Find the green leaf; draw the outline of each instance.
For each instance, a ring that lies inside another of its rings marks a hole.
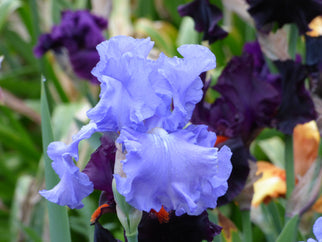
[[[168,56],[173,56],[177,55],[176,45],[177,31],[175,27],[171,24],[169,22],[161,21],[154,22],[148,19],[144,19],[142,18],[137,21],[136,22],[134,27],[136,32],[139,36],[146,37],[148,36],[152,38],[150,39],[155,42],[156,47],[157,47]]]
[[[285,150],[285,145],[283,141],[280,137],[276,136],[268,139],[258,141],[258,145],[263,151],[274,165],[283,169],[284,169],[284,164],[285,154],[284,156]]]
[[[46,152],[48,147],[49,143],[53,141],[53,134],[50,119],[47,97],[45,89],[45,81],[41,81],[41,88],[42,92],[41,97],[41,118],[42,120],[41,125],[42,133],[43,147],[45,166],[45,173],[46,189],[51,189],[56,185],[58,181],[58,177],[54,171],[51,166],[51,161]],[[69,224],[66,207],[63,207],[48,201],[49,224],[51,241],[64,241],[68,242],[71,241],[71,237],[70,233]]]
[[[286,241],[291,242],[296,241],[297,234],[298,228],[299,219],[299,215],[296,215],[287,222],[282,231],[278,237],[276,241],[277,242],[284,242]]]
[[[182,20],[179,30],[177,41],[177,45],[179,46],[185,44],[198,44],[199,38],[199,34],[194,28],[194,22],[192,18],[188,17],[184,17]]]

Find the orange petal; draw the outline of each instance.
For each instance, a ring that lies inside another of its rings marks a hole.
[[[254,195],[252,201],[252,206],[257,206],[261,203],[274,198],[285,195],[286,191],[285,170],[279,168],[268,162],[259,161],[257,164],[257,170],[256,174],[259,175],[262,173],[262,177],[257,180],[254,184]]]
[[[306,34],[309,36],[313,37],[317,37],[322,36],[322,16],[318,16],[312,20],[309,25],[309,28],[312,30],[308,32]]]
[[[312,164],[316,159],[318,155],[318,152],[320,140],[320,136],[319,131],[317,125],[315,121],[311,121],[304,124],[300,124],[295,127],[293,133],[293,142],[294,164],[295,174],[303,176]]]

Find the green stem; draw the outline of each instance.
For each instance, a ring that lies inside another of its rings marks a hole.
[[[290,135],[286,135],[285,138],[285,162],[286,180],[287,190],[286,195],[287,199],[289,199],[292,193],[295,186],[294,164],[293,155],[293,143],[292,136]]]
[[[293,24],[290,26],[289,35],[289,54],[292,59],[294,59],[295,58],[297,42],[299,35],[297,27],[295,24]]]
[[[138,242],[138,231],[134,231],[136,232],[130,234],[126,234],[126,239],[127,237],[128,242]]]
[[[250,211],[248,210],[244,210],[242,211],[241,212],[242,218],[243,236],[243,241],[247,242],[252,241],[252,227],[250,217]]]

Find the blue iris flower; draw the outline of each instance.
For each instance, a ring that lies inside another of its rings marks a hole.
[[[88,139],[94,132],[119,132],[119,136],[116,140],[117,146],[122,146],[120,163],[122,168],[122,174],[117,172],[114,176],[118,192],[123,195],[128,203],[140,210],[148,212],[152,209],[159,211],[162,206],[168,211],[174,210],[177,216],[187,213],[189,215],[200,215],[205,209],[216,207],[218,198],[226,193],[228,187],[227,182],[232,169],[230,160],[232,151],[227,147],[223,147],[219,150],[214,147],[216,137],[215,133],[208,131],[206,125],[188,125],[195,106],[202,98],[202,82],[199,76],[201,73],[214,68],[216,60],[212,52],[206,47],[195,45],[184,45],[177,49],[183,58],[174,57],[170,58],[162,54],[157,60],[148,59],[148,55],[153,46],[153,42],[148,39],[136,39],[124,36],[117,36],[96,46],[101,59],[91,73],[100,81],[101,88],[100,99],[96,106],[87,112],[90,122],[86,125],[74,136],[71,144],[67,145],[61,142],[52,142],[48,148],[48,155],[53,161],[52,165],[61,180],[52,190],[39,192],[47,199],[60,205],[66,205],[72,208],[79,208],[83,206],[81,200],[92,192],[94,188],[93,183],[86,174],[80,171],[73,161],[78,159],[78,145],[81,140]]]

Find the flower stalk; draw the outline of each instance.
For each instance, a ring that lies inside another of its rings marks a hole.
[[[125,234],[128,241],[129,242],[137,242],[138,240],[138,226],[142,217],[142,211],[140,211],[131,206],[125,201],[125,197],[123,196],[117,191],[116,187],[116,183],[114,179],[113,180],[112,185],[114,197],[117,205],[116,206],[117,215],[119,219],[120,222],[125,230]]]
[[[286,135],[285,138],[285,164],[286,178],[286,182],[287,188],[286,195],[287,199],[289,199],[294,189],[295,185],[294,165],[293,156],[293,140],[291,135]]]

